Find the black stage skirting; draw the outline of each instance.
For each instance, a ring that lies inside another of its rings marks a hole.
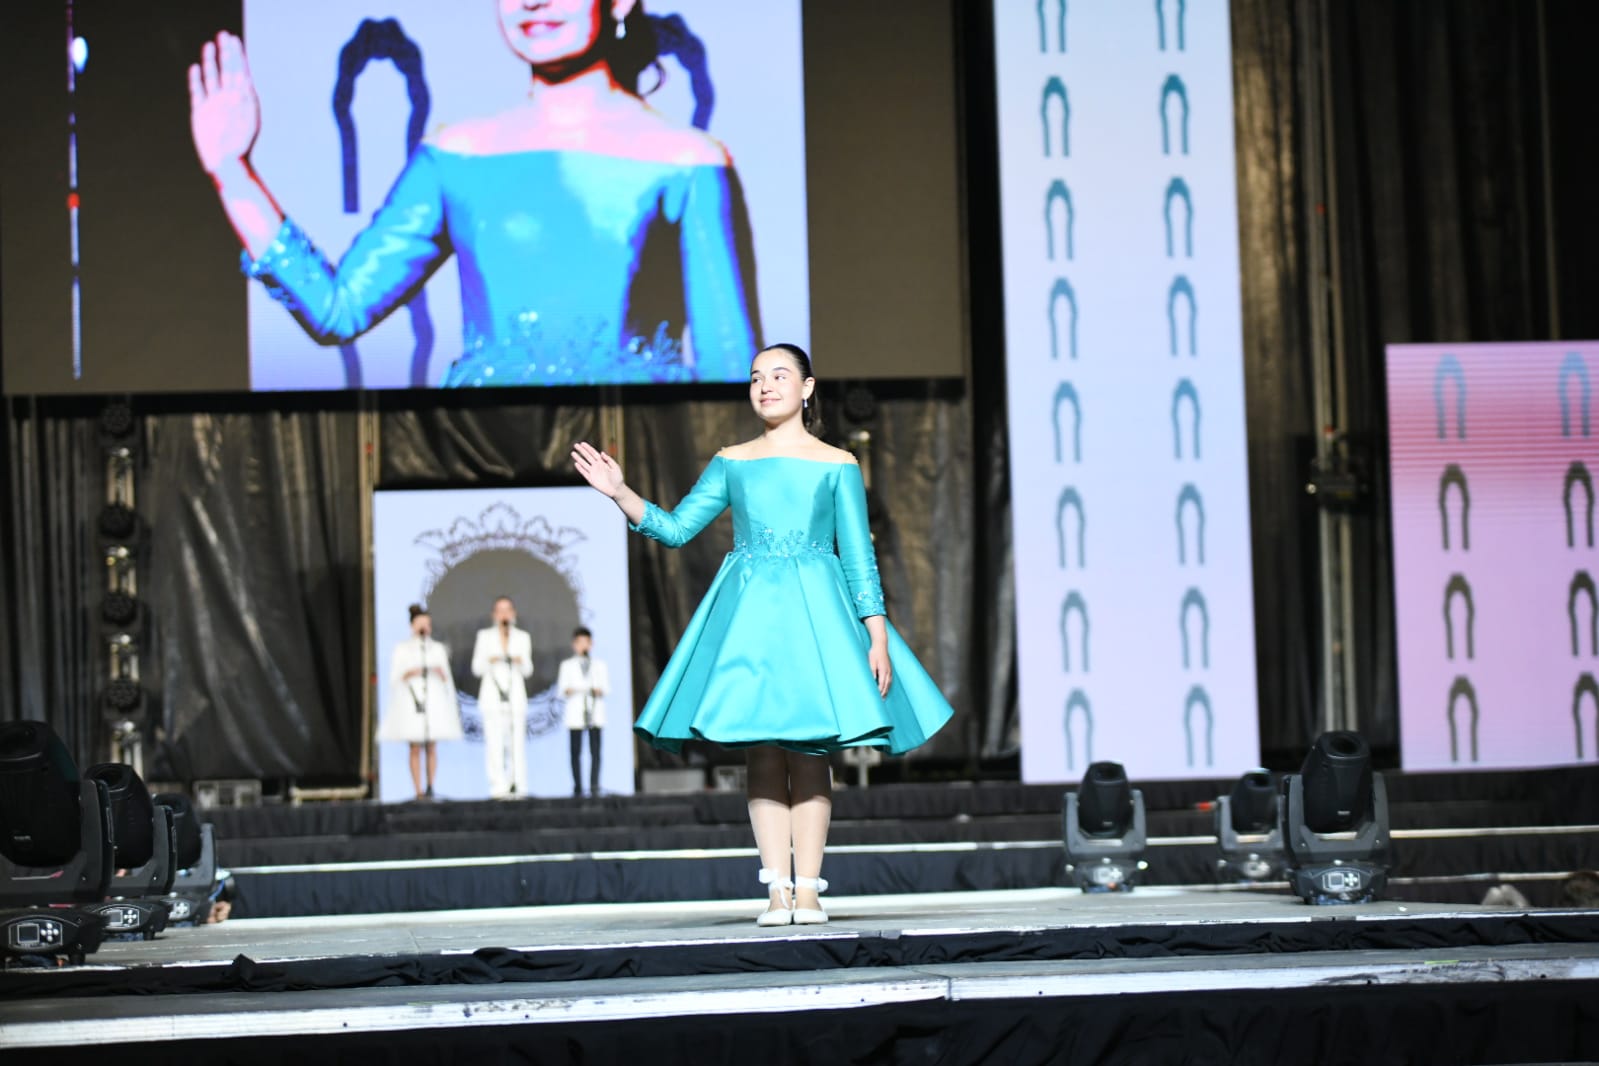
[[[473,1066],[641,1063],[754,1064],[761,1066],[938,1066],[1128,1063],[1396,1066],[1437,1063],[1568,1063],[1599,1060],[1599,982],[1567,982],[1558,990],[1539,983],[1297,989],[1260,993],[1224,992],[904,1004],[836,1011],[538,1024],[341,1035],[138,1045],[126,1059],[114,1048],[92,1047],[16,1053],[16,1062],[47,1062],[64,1066],[115,1061],[298,1064],[357,1061],[364,1066],[418,1066],[469,1063]]]
[[[1469,948],[1599,943],[1599,912],[1491,913],[1371,917],[1327,907],[1324,919],[1181,923],[1172,922],[981,932],[865,932],[828,936],[809,936],[518,950],[486,946],[473,952],[293,959],[261,964],[243,955],[226,964],[194,963],[0,972],[0,1002],[90,996],[303,991],[433,985],[463,985],[830,970],[849,968],[921,967],[959,963],[1065,962],[1078,960],[1184,958],[1350,951],[1413,951],[1445,953]]]
[[[745,797],[739,792],[703,792],[686,795],[646,795],[606,798],[421,804],[334,803],[210,810],[204,816],[217,827],[221,862],[234,867],[421,859],[487,855],[743,846],[749,842]],[[890,786],[836,791],[831,844],[851,844],[1058,839],[1064,788],[1057,786],[985,783]],[[1386,774],[1395,829],[1501,826],[1555,826],[1599,819],[1599,770],[1598,766],[1522,772]],[[1152,836],[1203,835],[1211,831],[1211,815],[1198,808],[1231,788],[1231,780],[1135,783],[1144,793]]]
[[[755,880],[758,864],[745,827],[740,849],[730,854],[665,853],[540,855],[434,863],[246,868],[234,871],[235,913],[241,917],[376,913],[601,902],[612,903],[746,898],[759,892]],[[1047,840],[954,848],[935,844],[879,847],[842,845],[830,847],[826,872],[836,891],[864,895],[1047,887],[1065,885],[1063,848]],[[1599,832],[1574,832],[1408,838],[1396,839],[1391,898],[1477,903],[1490,882],[1475,875],[1575,870],[1594,866]],[[1213,844],[1174,843],[1157,839],[1146,853],[1149,885],[1209,885],[1216,882],[1216,852]],[[1558,904],[1556,881],[1515,882],[1534,904]],[[1428,877],[1425,887],[1407,888],[1403,878]],[[1460,881],[1443,884],[1431,879],[1452,877]]]

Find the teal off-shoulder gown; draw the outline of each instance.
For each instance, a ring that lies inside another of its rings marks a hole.
[[[891,624],[886,627],[893,678],[887,698],[880,695],[868,663],[870,636],[863,619],[884,613],[884,599],[868,525],[864,485],[857,465],[787,457],[738,459],[716,456],[675,511],[647,502],[642,520],[630,528],[674,548],[683,545],[730,506],[733,512],[734,543],[636,722],[635,730],[659,748],[677,752],[687,739],[707,740],[730,746],[773,744],[802,753],[821,754],[847,747],[876,746],[900,755],[923,743],[952,717],[949,703]]]

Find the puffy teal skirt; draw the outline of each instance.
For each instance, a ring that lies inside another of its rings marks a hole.
[[[837,555],[812,552],[780,557],[731,553],[717,574],[635,724],[635,730],[657,747],[677,753],[686,740],[705,740],[731,747],[771,744],[806,754],[823,754],[848,747],[873,746],[900,755],[922,744],[952,717],[952,707],[891,624],[886,628],[893,680],[887,698],[880,696],[868,663],[870,633],[856,613]]]

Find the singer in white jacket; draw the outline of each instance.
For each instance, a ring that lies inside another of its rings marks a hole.
[[[431,618],[423,607],[414,604],[409,607],[412,637],[395,646],[391,661],[388,709],[378,739],[410,744],[410,771],[418,800],[432,798],[437,769],[437,740],[461,740],[462,734],[458,699],[450,667],[448,647],[431,638]],[[422,758],[426,754],[426,774],[424,786]]]
[[[605,697],[610,687],[606,662],[591,656],[593,638],[590,630],[581,626],[574,631],[572,643],[573,656],[560,663],[556,688],[565,700],[565,724],[570,732],[573,796],[582,796],[581,759],[582,741],[585,734],[589,737],[590,763],[590,796],[599,796],[601,732],[605,719]]]
[[[511,598],[502,596],[493,603],[493,626],[477,631],[472,662],[472,675],[481,678],[478,700],[483,722],[488,781],[492,798],[527,795],[527,760],[526,727],[528,715],[528,691],[526,683],[534,671],[530,633],[515,627],[516,613]]]

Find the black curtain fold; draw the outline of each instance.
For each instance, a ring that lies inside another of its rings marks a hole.
[[[357,422],[353,411],[165,415],[152,420],[150,602],[158,639],[163,727],[152,773],[184,780],[215,777],[345,779],[357,777],[361,742],[361,558]]]
[[[1539,340],[1558,334],[1550,315],[1549,241],[1562,239],[1545,226],[1545,170],[1540,113],[1539,0],[1424,0],[1400,5],[1363,0],[1329,6],[1327,33],[1331,77],[1332,173],[1337,185],[1334,261],[1343,279],[1336,314],[1344,351],[1336,372],[1349,397],[1346,433],[1372,484],[1369,502],[1353,519],[1353,590],[1357,628],[1351,641],[1357,665],[1354,705],[1364,733],[1372,743],[1397,751],[1399,720],[1388,460],[1384,346],[1404,342],[1478,342]]]
[[[3,678],[0,688],[0,720],[33,719],[49,722],[81,763],[102,746],[106,735],[94,705],[105,676],[105,651],[97,624],[105,583],[104,559],[92,531],[105,497],[105,464],[95,418],[73,413],[53,413],[35,400],[10,401],[5,425],[9,492],[5,520],[6,582]]]
[[[1317,514],[1303,488],[1314,447],[1306,274],[1298,47],[1292,5],[1271,0],[1233,0],[1232,9],[1235,131],[1239,204],[1242,322],[1260,734],[1261,751],[1302,751],[1313,731],[1321,642]]]

